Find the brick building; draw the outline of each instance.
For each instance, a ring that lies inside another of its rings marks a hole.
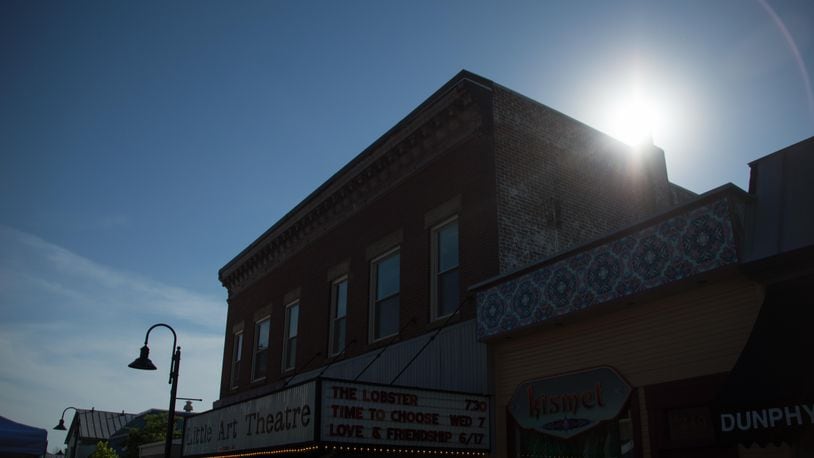
[[[565,115],[477,75],[462,71],[328,180],[222,268],[218,275],[229,295],[220,396],[210,416],[220,422],[242,407],[255,409],[266,400],[298,389],[304,397],[296,416],[311,429],[312,410],[338,402],[328,394],[347,394],[359,387],[334,383],[331,391],[313,381],[320,379],[349,381],[363,387],[386,387],[387,399],[407,402],[427,396],[443,403],[442,393],[470,393],[466,399],[487,410],[488,398],[473,398],[491,393],[486,346],[475,339],[475,304],[466,296],[470,286],[625,227],[693,196],[668,182],[663,152],[653,146],[637,151]],[[320,411],[322,427],[273,442],[235,439],[217,450],[274,450],[297,445],[296,451],[309,452],[325,444],[348,443],[413,450],[488,451],[493,433],[488,412],[476,444],[463,443],[468,431],[426,412],[407,429],[383,438],[372,437],[370,424],[343,429],[354,439],[342,438],[325,417],[355,418],[357,411],[352,405],[345,411]],[[205,455],[215,449],[203,414],[188,430],[184,455]],[[254,422],[252,427],[264,430],[274,416]],[[432,418],[434,433],[428,434],[420,418]],[[454,441],[443,434],[446,429],[455,431]]]

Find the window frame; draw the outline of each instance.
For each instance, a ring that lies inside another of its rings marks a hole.
[[[445,219],[431,228],[430,233],[430,287],[431,321],[435,321],[447,318],[457,312],[457,308],[451,312],[441,315],[439,309],[439,277],[443,274],[450,272],[454,270],[458,270],[458,301],[460,302],[460,224],[457,214]],[[439,251],[439,235],[442,229],[453,223],[456,223],[457,227],[456,236],[458,247],[458,254],[455,267],[440,272],[439,264],[440,260]]]
[[[254,340],[252,362],[251,383],[263,380],[267,378],[268,368],[268,358],[270,354],[270,342],[271,324],[270,315],[267,315],[255,321],[254,332]],[[259,377],[256,375],[258,356],[261,351],[266,351],[266,373]],[[264,350],[259,350],[260,336],[260,328],[264,322],[268,322],[268,328],[267,345]]]
[[[374,343],[399,335],[400,315],[401,308],[400,305],[401,283],[401,267],[400,246],[395,246],[369,261],[370,269],[369,320],[369,342]],[[376,297],[378,282],[378,265],[383,261],[395,255],[398,255],[398,291],[378,301]],[[399,304],[397,318],[396,329],[394,333],[377,337],[375,334],[376,310],[377,303],[397,296],[399,297]]]
[[[233,333],[232,359],[230,369],[231,369],[230,380],[230,389],[235,389],[239,387],[240,377],[240,368],[243,358],[243,353],[244,333],[242,329]]]
[[[335,278],[331,283],[330,291],[331,297],[331,306],[329,326],[328,356],[335,356],[344,352],[347,347],[347,320],[349,296],[349,283],[348,274]],[[341,349],[334,348],[336,326],[336,322],[340,319],[344,320],[343,326],[345,330],[344,336],[344,340],[341,344]],[[345,314],[341,317],[337,317],[338,307],[338,287],[341,283],[345,283]]]
[[[300,303],[299,299],[295,299],[287,304],[285,307],[285,322],[282,361],[282,372],[288,372],[294,370],[296,367],[296,342],[298,338],[300,307]],[[297,310],[297,325],[295,329],[296,334],[292,337],[290,334],[291,309],[295,307]],[[288,360],[289,354],[288,354],[292,339],[294,339],[294,353],[292,362]]]

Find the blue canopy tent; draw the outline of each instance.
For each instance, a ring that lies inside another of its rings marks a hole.
[[[47,432],[45,429],[37,428],[14,422],[4,417],[0,416],[0,457],[29,457],[45,455],[47,446]]]

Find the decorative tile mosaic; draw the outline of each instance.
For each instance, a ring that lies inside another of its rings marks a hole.
[[[550,264],[477,293],[477,334],[481,339],[519,329],[588,308],[594,305],[644,291],[703,272],[738,262],[729,202],[725,197],[636,232]]]

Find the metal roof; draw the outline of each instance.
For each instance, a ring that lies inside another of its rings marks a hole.
[[[94,409],[88,410],[84,410],[78,409],[71,425],[73,431],[78,425],[79,439],[91,439],[106,440],[133,419],[136,415],[123,412],[118,412],[98,411]]]

